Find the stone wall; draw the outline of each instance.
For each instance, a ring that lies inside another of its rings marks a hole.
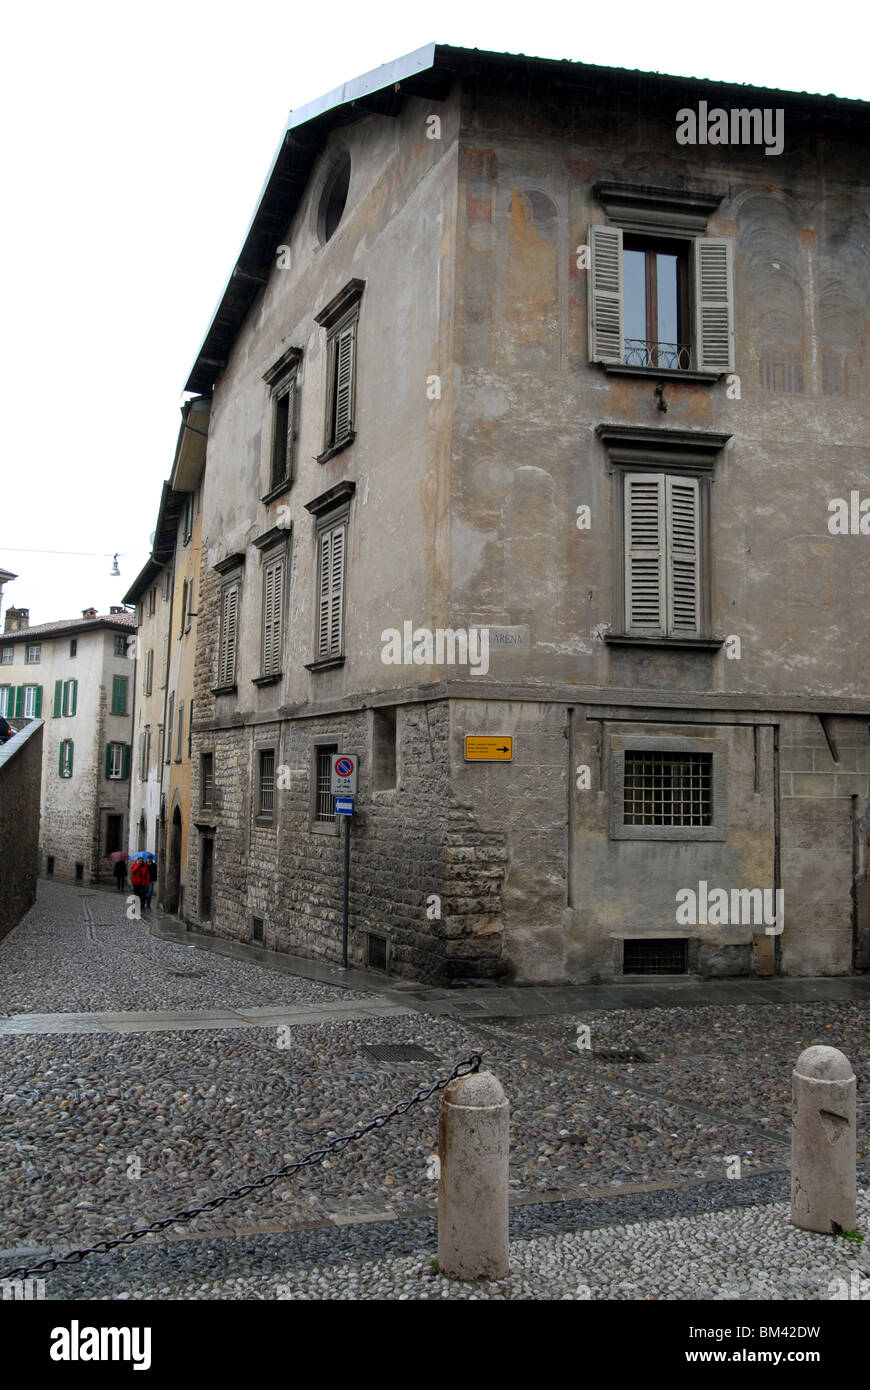
[[[43,720],[31,722],[12,739],[0,747],[0,884],[0,939],[17,924],[35,902],[38,859],[43,730]]]
[[[220,935],[249,941],[253,917],[262,918],[267,948],[339,960],[341,941],[344,825],[312,823],[312,780],[318,739],[360,756],[360,787],[351,827],[350,920],[349,960],[354,967],[368,964],[368,932],[388,939],[391,973],[430,980],[497,976],[505,971],[501,910],[506,851],[504,834],[486,829],[450,788],[449,704],[445,700],[399,705],[397,712],[397,787],[373,789],[373,716],[366,710],[195,733],[193,817],[216,824],[212,929]],[[264,823],[255,813],[257,756],[262,748],[276,748],[277,780],[273,821]],[[199,812],[200,752],[213,750],[215,760],[215,809]],[[190,882],[198,882],[198,845],[191,847]],[[194,895],[190,895],[190,919],[196,921]]]

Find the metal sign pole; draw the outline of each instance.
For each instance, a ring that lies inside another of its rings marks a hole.
[[[333,813],[337,816],[344,816],[345,822],[342,939],[342,970],[346,970],[348,961],[348,940],[350,849],[350,819],[354,812],[354,799],[357,791],[358,759],[355,754],[333,754],[331,758],[330,788],[333,799]]]
[[[350,826],[351,816],[345,815],[344,858],[343,909],[342,932],[342,969],[346,971],[348,963],[349,874],[350,866]]]

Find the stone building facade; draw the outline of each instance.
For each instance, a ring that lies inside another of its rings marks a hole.
[[[870,308],[870,209],[863,172],[870,122],[863,103],[431,46],[293,114],[238,261],[187,385],[211,398],[196,659],[189,884],[209,886],[187,894],[186,916],[222,935],[335,959],[340,939],[342,844],[325,781],[330,750],[358,754],[361,778],[351,833],[351,960],[433,980],[507,975],[522,982],[604,980],[640,973],[841,974],[868,965],[868,651],[862,639],[870,478],[865,446]],[[686,112],[723,112],[717,140],[679,141]],[[493,761],[477,761],[467,739],[489,739]]]
[[[155,851],[158,864],[157,901],[170,912],[185,912],[190,824],[190,781],[195,649],[197,637],[203,479],[210,401],[198,397],[184,403],[177,446],[170,477],[164,485],[150,557],[123,600],[136,607],[139,667],[139,688],[131,790],[130,848]]]
[[[98,616],[95,609],[84,610],[81,618],[30,626],[27,609],[7,609],[0,645],[0,712],[9,712],[18,727],[29,719],[43,719],[40,842],[40,872],[81,882],[111,881],[111,852],[127,848],[128,810],[134,682],[133,617],[118,605],[107,614]]]

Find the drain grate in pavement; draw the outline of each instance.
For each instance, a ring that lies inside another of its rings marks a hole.
[[[439,1059],[432,1053],[419,1045],[409,1044],[368,1044],[363,1046],[364,1053],[380,1061],[396,1063],[413,1062],[432,1062],[437,1063]]]
[[[596,1050],[582,1051],[580,1055],[587,1055],[594,1060],[616,1063],[647,1063],[654,1060],[641,1051],[605,1049]]]

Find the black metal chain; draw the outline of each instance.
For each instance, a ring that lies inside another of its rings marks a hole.
[[[213,1199],[198,1207],[187,1209],[111,1240],[103,1240],[90,1247],[71,1251],[62,1256],[47,1258],[34,1265],[0,1272],[0,1283],[6,1280],[27,1278],[40,1271],[48,1272],[68,1263],[80,1262],[93,1253],[105,1253],[119,1246],[132,1243],[149,1234],[155,1234],[169,1227],[189,1220],[245,1196],[256,1190],[266,1188],[281,1178],[322,1161],[329,1154],[338,1153],[371,1131],[380,1129],[415,1106],[424,1102],[437,1092],[444,1089],[455,1079],[478,1072],[482,1059],[481,1054],[474,1053],[456,1066],[448,1077],[438,1079],[428,1087],[417,1091],[408,1099],[399,1103],[391,1110],[377,1115],[367,1124],[346,1135],[340,1136],[305,1157]]]

